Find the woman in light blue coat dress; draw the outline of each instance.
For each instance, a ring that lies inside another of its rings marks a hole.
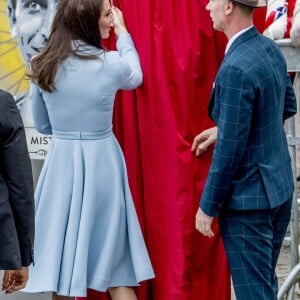
[[[36,214],[35,265],[30,267],[29,280],[23,292],[53,292],[53,299],[69,299],[76,296],[86,296],[87,288],[109,292],[113,300],[124,299],[133,300],[137,299],[133,288],[143,281],[154,277],[153,271],[138,220],[129,188],[125,163],[121,149],[112,131],[112,117],[115,94],[120,89],[134,89],[142,83],[142,73],[137,53],[130,35],[127,30],[120,10],[111,6],[109,0],[61,0],[54,20],[49,42],[39,55],[33,58],[31,65],[31,76],[30,96],[35,124],[40,133],[52,134],[52,140],[35,192]],[[101,39],[107,38],[112,27],[117,37],[117,51],[105,51],[101,44]]]

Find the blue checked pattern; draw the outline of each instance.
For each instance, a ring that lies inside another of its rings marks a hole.
[[[219,218],[219,223],[233,280],[235,295],[237,300],[277,300],[278,284],[275,270],[282,242],[284,238],[286,230],[290,220],[292,199],[273,209],[260,210],[226,211],[226,214],[221,214]]]
[[[208,176],[200,202],[200,206],[205,213],[212,216],[219,216],[220,208],[225,206],[231,209],[247,210],[252,209],[265,209],[277,207],[291,197],[294,190],[291,166],[286,137],[283,126],[284,120],[296,113],[296,100],[291,81],[287,73],[286,62],[278,46],[272,41],[262,35],[253,27],[238,37],[231,46],[217,74],[211,101],[213,101],[211,115],[218,128],[218,135]]]

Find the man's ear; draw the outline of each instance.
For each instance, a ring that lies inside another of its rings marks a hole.
[[[227,5],[226,3],[225,11],[225,15],[227,16],[228,14],[229,16],[232,11],[233,7],[233,3],[231,1],[228,1]]]
[[[7,3],[7,14],[9,18],[10,27],[11,33],[11,35],[14,39],[17,35],[16,28],[16,7],[14,7],[12,0],[8,0]],[[16,3],[15,4],[16,6]]]

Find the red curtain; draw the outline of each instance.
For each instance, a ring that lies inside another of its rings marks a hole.
[[[206,179],[211,157],[211,151],[198,159],[191,152],[191,146],[194,136],[204,129],[213,125],[206,114],[211,87],[218,67],[223,55],[226,41],[224,35],[213,31],[209,15],[205,9],[206,1],[200,0],[187,1],[183,0],[120,0],[114,2],[123,12],[128,28],[132,35],[139,53],[144,74],[144,84],[133,92],[120,92],[117,98],[114,117],[114,129],[125,155],[131,189],[139,218],[156,275],[155,279],[141,284],[137,291],[140,300],[197,300],[201,299],[218,300],[230,300],[230,278],[222,242],[218,230],[218,224],[213,224],[217,236],[212,239],[202,237],[194,228],[194,221],[200,195]],[[76,298],[92,300],[110,299],[108,295],[89,290],[87,298]],[[263,24],[264,15],[260,14],[258,23]]]

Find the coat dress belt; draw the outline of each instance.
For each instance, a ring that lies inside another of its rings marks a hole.
[[[89,132],[61,131],[56,130],[52,130],[52,137],[55,138],[62,139],[81,140],[94,140],[103,139],[108,137],[111,136],[112,132],[112,127],[111,127],[108,129],[103,131]]]

